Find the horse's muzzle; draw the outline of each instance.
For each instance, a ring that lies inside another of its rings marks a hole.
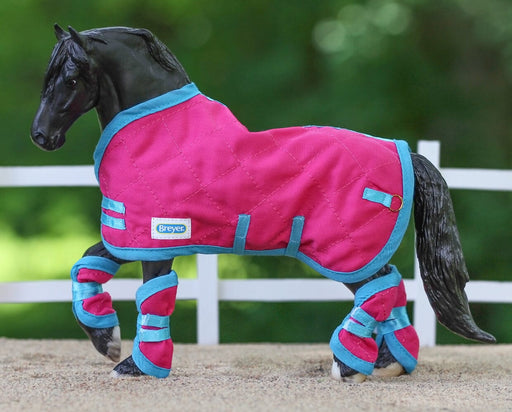
[[[60,134],[50,137],[48,137],[43,133],[39,131],[31,132],[31,137],[34,144],[41,149],[47,151],[53,151],[58,149],[64,145],[66,139],[64,134]]]

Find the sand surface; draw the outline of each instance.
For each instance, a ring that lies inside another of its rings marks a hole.
[[[443,346],[421,349],[419,366],[412,375],[388,379],[371,378],[362,384],[347,384],[330,379],[331,354],[327,345],[254,344],[207,346],[176,344],[172,370],[168,379],[144,378],[114,379],[109,376],[113,364],[96,353],[89,341],[59,340],[19,340],[0,338],[0,411],[129,411],[134,410],[157,411],[335,411],[497,411],[512,410],[512,345],[480,346]],[[123,343],[123,354],[130,354],[131,341]]]

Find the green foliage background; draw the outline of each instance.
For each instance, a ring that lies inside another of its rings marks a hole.
[[[38,104],[42,79],[55,40],[52,27],[54,22],[81,30],[97,27],[122,25],[148,28],[169,46],[204,93],[227,104],[251,130],[309,124],[342,126],[374,135],[408,140],[414,150],[418,139],[433,139],[442,141],[442,166],[511,169],[512,43],[512,3],[504,0],[327,0],[320,1],[210,0],[96,0],[84,1],[30,0],[1,0],[0,11],[2,18],[0,42],[0,165],[92,164],[92,153],[100,133],[94,112],[80,118],[67,135],[68,143],[57,153],[43,153],[29,142],[29,128]],[[98,240],[99,191],[94,188],[0,188],[0,281],[68,278],[70,268],[88,246]],[[221,303],[221,342],[279,341],[284,342],[325,342],[352,305],[345,303]],[[511,193],[452,191],[467,263],[473,279],[511,280]],[[0,305],[0,336],[37,338],[42,337],[83,337],[73,318],[69,304],[5,305]],[[315,277],[313,271],[290,259],[220,257],[221,277]],[[476,321],[504,342],[512,342],[512,305],[472,304]],[[179,301],[173,319],[173,336],[178,343],[195,341],[195,308],[193,302]],[[413,233],[411,229],[394,260],[406,278],[412,276]],[[134,336],[135,308],[132,301],[117,304],[126,339]],[[194,259],[177,259],[177,272],[182,277],[194,277]],[[440,328],[440,343],[457,343],[463,341]],[[125,266],[119,276],[140,277],[138,265]]]

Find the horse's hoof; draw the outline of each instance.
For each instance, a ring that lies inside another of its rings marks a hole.
[[[379,349],[379,353],[372,376],[381,377],[396,377],[402,375],[406,373],[403,367],[395,358],[391,353],[385,341],[384,340]]]
[[[108,358],[115,362],[119,362],[121,355],[121,340],[120,327],[116,326],[108,328],[91,328],[79,322],[80,325],[88,336],[97,351]]]
[[[366,380],[367,376],[352,369],[348,367],[339,361],[335,358],[333,361],[331,372],[331,376],[336,380],[345,382],[350,383],[361,383]]]
[[[116,366],[111,373],[111,377],[115,378],[132,377],[146,376],[137,366],[133,360],[132,356],[130,356]]]
[[[110,359],[115,362],[119,362],[121,355],[121,335],[119,326],[114,326],[112,333],[112,340],[109,342],[107,342],[107,352],[106,356]]]
[[[404,369],[400,363],[396,362],[395,362],[383,367],[375,367],[372,376],[379,377],[387,378],[390,377],[395,377],[400,376],[406,373]]]

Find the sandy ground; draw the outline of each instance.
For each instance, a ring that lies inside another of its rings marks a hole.
[[[0,338],[0,411],[129,411],[133,410],[228,411],[327,411],[333,410],[364,411],[491,411],[512,410],[512,345],[482,346],[445,346],[421,349],[419,366],[412,375],[388,379],[371,378],[362,384],[345,384],[330,379],[331,354],[327,345],[281,345],[277,344],[201,346],[176,344],[172,373],[168,379],[145,378],[114,379],[109,376],[113,364],[96,353],[88,341],[20,340]],[[123,353],[130,354],[131,342],[123,342]]]

